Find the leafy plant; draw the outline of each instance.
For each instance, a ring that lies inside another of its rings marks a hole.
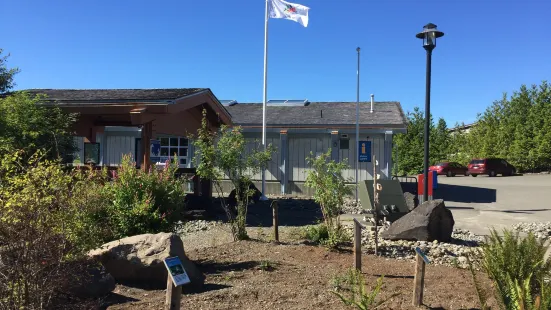
[[[550,278],[551,262],[545,255],[549,248],[548,244],[539,240],[531,233],[522,239],[518,233],[507,230],[503,230],[503,237],[493,230],[482,247],[483,255],[482,264],[489,276],[494,281],[498,299],[503,309],[547,309],[540,306],[551,304],[550,285],[546,280]]]
[[[0,94],[1,94],[8,91],[13,88],[15,84],[13,81],[14,75],[20,72],[19,68],[15,68],[7,69],[6,64],[7,60],[10,55],[2,56],[3,50],[4,49],[0,48]]]
[[[108,221],[113,233],[112,239],[118,239],[123,237],[146,233],[155,233],[174,230],[176,222],[181,218],[185,207],[184,203],[186,183],[186,179],[175,177],[178,166],[177,159],[167,163],[161,171],[153,168],[148,171],[137,169],[130,155],[124,155],[119,169],[113,173],[113,178],[103,189],[103,194],[109,202],[106,206],[104,212],[106,216],[102,221]]]
[[[42,152],[44,157],[51,160],[60,158],[65,162],[72,162],[72,155],[77,150],[72,133],[72,126],[76,120],[76,115],[64,113],[59,107],[49,106],[45,106],[39,103],[43,97],[39,96],[32,97],[23,92],[17,92],[0,99],[0,153],[9,153],[15,150],[23,150],[22,156],[30,156],[39,150],[43,150]]]
[[[324,223],[328,233],[329,247],[335,247],[340,243],[343,231],[338,219],[339,214],[342,213],[342,206],[344,202],[344,198],[352,193],[350,187],[346,186],[346,181],[342,175],[342,171],[348,167],[347,163],[343,162],[336,162],[329,159],[331,155],[331,149],[315,158],[312,153],[306,160],[312,168],[308,173],[305,185],[314,189],[314,200],[320,204],[324,220]]]
[[[86,202],[82,190],[86,181],[79,172],[66,173],[58,161],[43,160],[44,153],[39,152],[27,157],[21,151],[0,156],[0,309],[44,309],[51,305],[60,288],[65,287],[74,280],[72,274],[78,266],[74,262],[84,257],[86,252],[102,243],[101,230],[95,226],[91,215],[97,211],[94,201]]]
[[[350,269],[347,274],[346,278],[350,285],[350,297],[347,297],[336,291],[330,291],[334,294],[339,297],[342,302],[348,306],[352,306],[360,310],[375,309],[379,307],[392,298],[399,295],[399,293],[391,294],[388,298],[380,300],[376,300],[383,286],[383,282],[384,276],[379,277],[373,290],[368,290],[365,284],[365,280],[362,273],[355,269]]]
[[[262,170],[271,159],[273,149],[270,144],[265,150],[261,150],[261,146],[257,143],[247,152],[247,142],[243,135],[240,127],[231,128],[224,126],[217,132],[213,132],[208,123],[206,110],[203,110],[202,126],[198,131],[194,141],[196,152],[194,159],[197,166],[197,174],[204,179],[211,180],[218,194],[221,204],[227,215],[230,223],[234,240],[248,239],[246,224],[247,209],[253,192],[249,187],[252,183],[251,177]],[[223,174],[230,180],[236,192],[237,209],[235,214],[224,198],[221,181]]]
[[[305,239],[312,242],[321,244],[326,246],[330,248],[333,248],[345,242],[350,241],[350,236],[341,225],[335,228],[333,233],[331,235],[325,223],[321,223],[316,225],[307,225],[302,229],[301,238]]]

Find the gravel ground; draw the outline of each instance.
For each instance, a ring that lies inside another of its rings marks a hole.
[[[479,245],[483,240],[483,236],[478,236],[468,231],[459,229],[455,229],[452,234],[452,243],[447,243],[435,241],[434,242],[418,241],[406,241],[404,240],[392,241],[379,238],[379,256],[401,260],[415,260],[415,248],[418,247],[424,252],[431,262],[431,264],[452,266],[462,268],[468,268],[467,256],[473,261],[477,261],[480,256],[479,250]],[[375,232],[373,228],[362,229],[362,251],[369,254],[374,254],[375,250]],[[351,236],[353,233],[353,225],[348,225],[344,227],[348,230]],[[379,234],[387,227],[378,227]]]
[[[535,238],[544,239],[549,239],[551,236],[551,222],[533,222],[531,223],[521,223],[515,224],[511,227],[516,230],[525,233],[532,233],[537,237]]]

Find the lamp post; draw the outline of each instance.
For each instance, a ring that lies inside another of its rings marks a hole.
[[[426,87],[425,110],[424,146],[424,168],[423,191],[423,202],[428,201],[429,174],[429,148],[430,126],[430,96],[431,74],[431,61],[432,51],[436,46],[436,39],[443,36],[443,32],[437,30],[437,25],[430,23],[423,27],[423,31],[417,34],[416,37],[423,40],[423,46],[426,51],[427,58],[426,67]]]

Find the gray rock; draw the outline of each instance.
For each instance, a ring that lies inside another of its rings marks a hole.
[[[389,228],[381,234],[382,238],[393,240],[408,240],[431,241],[436,240],[446,242],[450,242],[455,222],[451,211],[446,208],[443,200],[432,200],[422,204],[409,213],[391,224]]]
[[[184,292],[201,291],[205,280],[203,273],[185,256],[184,247],[182,241],[178,235],[170,233],[160,233],[158,234],[146,234],[129,237],[107,243],[98,249],[89,252],[89,256],[99,261],[114,278],[117,282],[125,284],[125,283],[152,288],[166,288],[167,278],[168,274],[165,266],[163,262],[164,258],[179,256],[191,282],[183,287]]]
[[[403,194],[405,199],[407,208],[411,211],[416,208],[418,204],[418,200],[416,196],[412,193],[408,192],[404,192]]]

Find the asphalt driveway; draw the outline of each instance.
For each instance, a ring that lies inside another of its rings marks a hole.
[[[441,198],[445,200],[446,205],[453,213],[457,228],[467,229],[477,234],[488,234],[489,227],[494,227],[500,230],[520,222],[544,222],[551,221],[551,175],[522,175],[524,176],[496,177],[479,176],[476,178],[459,176],[453,177],[439,176],[438,180],[439,186],[435,193],[435,198]]]

